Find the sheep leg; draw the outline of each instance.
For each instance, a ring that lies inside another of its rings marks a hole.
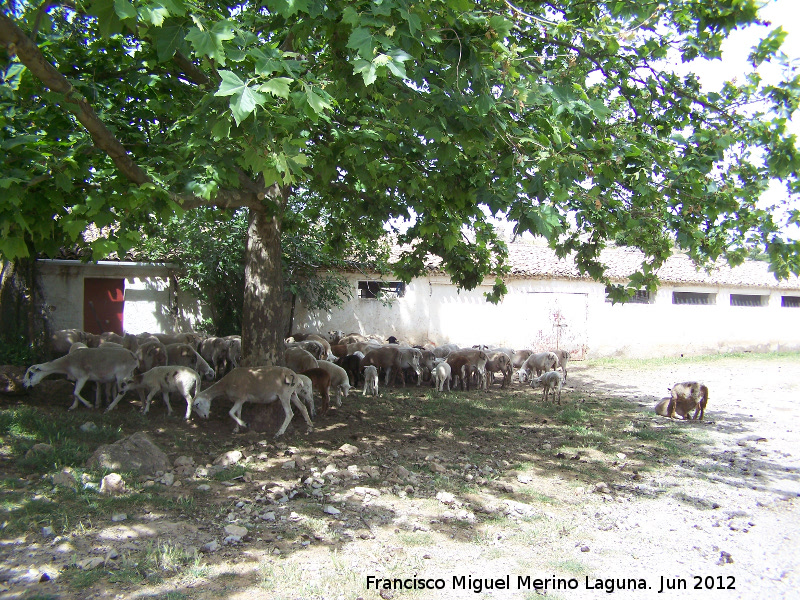
[[[104,412],[107,413],[114,409],[119,402],[125,394],[124,390],[123,392],[118,392],[114,399]]]
[[[278,397],[285,412],[285,418],[283,423],[275,435],[276,438],[280,436],[284,433],[287,428],[293,417],[293,412],[291,406],[290,398]]]
[[[233,432],[238,434],[240,427],[248,428],[246,424],[240,417],[242,407],[246,400],[237,400],[231,409],[228,414],[237,424]]]
[[[82,377],[76,381],[76,384],[73,393],[75,399],[73,403],[68,410],[74,410],[78,405],[79,401],[89,408],[93,408],[92,404],[85,400],[80,394],[82,389],[88,380],[88,377]]]
[[[153,388],[148,394],[145,399],[141,410],[142,414],[148,414],[151,402],[151,401],[155,394],[158,390]]]
[[[308,412],[304,404],[300,400],[296,393],[297,392],[293,392],[290,399],[295,405],[297,407],[304,419],[310,429],[313,429],[313,424],[311,420]]]
[[[169,395],[169,390],[165,389],[162,389],[162,398],[166,406],[167,410],[167,416],[171,416],[173,411],[171,407]],[[189,401],[187,398],[187,402]]]
[[[184,419],[188,421],[190,420],[193,400],[190,393],[187,391],[183,392],[183,396],[187,403],[187,407],[186,412]]]

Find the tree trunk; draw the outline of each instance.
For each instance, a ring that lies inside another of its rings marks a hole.
[[[263,210],[251,209],[247,237],[245,257],[245,280],[242,335],[242,366],[279,366],[284,364],[284,353],[283,330],[284,326],[283,293],[283,279],[281,259],[280,221],[278,217],[269,215]],[[266,405],[254,405],[246,409],[243,414],[250,428],[255,431],[270,433],[276,432],[284,420],[284,412],[279,402]]]

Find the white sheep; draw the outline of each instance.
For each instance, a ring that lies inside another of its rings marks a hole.
[[[209,417],[211,400],[224,395],[235,402],[228,414],[237,424],[233,433],[238,432],[240,427],[248,427],[241,417],[242,406],[247,402],[270,404],[276,400],[280,401],[285,413],[285,420],[274,437],[278,437],[284,433],[293,416],[292,403],[296,405],[311,431],[313,426],[305,406],[296,393],[302,382],[296,372],[284,367],[268,367],[248,368],[240,367],[232,370],[216,383],[198,394],[193,401],[193,409],[200,417],[205,419]]]
[[[142,374],[137,374],[130,383],[124,381],[120,389],[122,393],[133,390],[140,390],[140,396],[147,391],[147,396],[143,399],[142,414],[148,414],[152,398],[160,391],[167,410],[168,417],[173,414],[169,398],[170,392],[179,392],[187,403],[185,419],[190,420],[193,398],[193,394],[200,393],[201,375],[189,367],[179,366],[157,366]]]
[[[537,377],[543,372],[555,370],[558,364],[558,357],[552,352],[547,351],[530,355],[518,372],[519,380],[521,383],[530,378],[531,373],[535,372]]]
[[[171,366],[175,365],[186,366],[191,368],[199,373],[205,378],[212,381],[215,379],[215,371],[206,361],[194,348],[190,343],[174,343],[165,345],[167,356],[167,364]]]
[[[549,371],[538,377],[532,379],[530,383],[531,387],[535,389],[539,387],[543,387],[543,401],[546,401],[551,390],[552,389],[554,397],[557,392],[558,404],[560,405],[562,383],[562,375],[557,371]]]
[[[437,363],[432,372],[432,379],[434,387],[440,392],[444,390],[445,384],[448,392],[450,390],[451,367],[449,363],[447,363],[445,359],[436,359]]]
[[[342,403],[342,396],[347,399],[350,388],[349,377],[346,371],[341,367],[326,360],[318,360],[318,367],[328,372],[331,377],[330,385],[330,389],[335,391],[336,395],[336,403],[337,407],[341,407]]]
[[[308,413],[313,420],[317,415],[315,403],[313,395],[313,387],[311,379],[307,376],[302,374],[297,374],[301,382],[297,389],[297,394],[300,400],[305,403]]]
[[[378,390],[379,380],[377,368],[372,365],[364,367],[364,375],[365,381],[363,391],[363,395],[371,395],[375,398],[378,394]]]
[[[61,374],[76,382],[73,394],[76,398],[68,410],[75,410],[79,401],[89,408],[93,406],[79,394],[88,381],[94,381],[100,384],[116,384],[118,391],[115,398],[106,410],[107,412],[114,408],[124,394],[119,390],[123,382],[132,380],[138,361],[133,353],[124,348],[107,347],[103,348],[78,348],[68,354],[47,363],[33,365],[26,371],[23,382],[26,389],[36,385],[50,374]]]

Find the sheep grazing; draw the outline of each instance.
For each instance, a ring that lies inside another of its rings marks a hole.
[[[226,396],[235,402],[228,414],[237,423],[233,433],[238,433],[240,427],[248,427],[241,417],[242,406],[247,402],[263,404],[269,404],[277,400],[281,403],[285,413],[285,420],[274,437],[282,436],[292,419],[294,414],[290,404],[295,404],[311,431],[313,426],[306,408],[297,395],[297,390],[302,385],[298,374],[284,367],[268,367],[248,368],[240,367],[232,370],[213,385],[196,395],[192,405],[194,411],[203,419],[208,419],[211,401],[220,396]]]
[[[669,390],[671,395],[666,411],[666,416],[674,419],[676,413],[682,414],[685,421],[689,418],[689,413],[694,410],[693,420],[698,420],[703,420],[705,410],[708,400],[708,388],[703,384],[696,382],[685,382],[676,384]]]
[[[552,352],[547,352],[532,354],[529,357],[520,368],[518,373],[520,382],[523,382],[530,378],[531,373],[535,372],[537,377],[543,372],[551,371],[556,369],[558,364],[558,357]]]
[[[174,343],[166,345],[167,357],[167,364],[171,366],[185,366],[191,368],[199,373],[205,378],[211,381],[215,380],[215,371],[198,352],[194,349],[193,345],[186,343]]]
[[[549,371],[538,377],[532,379],[530,383],[531,387],[535,389],[539,387],[543,387],[543,401],[546,401],[550,392],[553,391],[554,398],[557,392],[558,405],[560,405],[562,382],[562,375],[557,371]]]
[[[364,384],[363,395],[371,395],[376,398],[378,394],[378,388],[379,382],[378,371],[376,367],[371,365],[365,367],[364,374],[365,383]]]
[[[324,414],[327,413],[330,407],[330,401],[329,390],[331,382],[331,377],[328,372],[318,367],[303,371],[301,374],[306,376],[312,381],[312,389],[319,391],[321,396],[321,407],[320,414]]]
[[[285,352],[285,361],[287,368],[299,373],[318,367],[317,359],[309,352],[299,347],[288,347]]]
[[[302,374],[297,374],[301,382],[297,389],[297,394],[300,400],[305,403],[309,414],[313,420],[317,415],[316,408],[313,396],[313,386],[309,377]]]
[[[27,370],[23,379],[24,387],[29,388],[36,385],[50,374],[61,374],[76,382],[73,394],[76,398],[68,410],[74,410],[80,402],[92,409],[91,404],[80,395],[85,384],[90,380],[101,384],[116,384],[118,389],[116,396],[105,412],[112,410],[125,393],[119,390],[124,382],[132,380],[138,361],[133,353],[123,348],[107,347],[104,348],[78,348],[68,354],[47,363],[33,365]]]
[[[336,403],[337,407],[341,407],[342,403],[342,397],[347,398],[349,393],[350,387],[349,377],[345,369],[333,363],[326,360],[318,360],[318,368],[327,371],[331,378],[330,383],[330,388],[336,392]]]
[[[441,393],[446,385],[447,391],[450,391],[451,366],[443,359],[436,359],[439,361],[434,367],[432,374],[432,378],[433,386]]]
[[[135,375],[132,381],[122,383],[119,391],[123,394],[128,391],[139,390],[143,393],[147,391],[147,396],[143,399],[142,414],[148,414],[152,398],[160,391],[167,410],[168,417],[173,414],[169,398],[171,392],[180,393],[187,403],[185,419],[190,420],[193,398],[191,393],[197,394],[200,390],[201,376],[191,368],[182,366],[157,366],[142,374]]]
[[[510,382],[512,377],[513,371],[511,360],[507,353],[500,351],[494,351],[489,353],[489,358],[486,364],[486,371],[492,374],[492,380],[494,380],[494,374],[498,372],[503,373],[503,380],[501,388],[505,389]]]

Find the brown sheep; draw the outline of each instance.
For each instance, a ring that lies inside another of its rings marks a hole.
[[[331,381],[331,377],[329,373],[323,369],[317,367],[302,372],[301,374],[307,376],[311,381],[313,390],[319,391],[322,399],[320,414],[324,414],[328,412],[330,405],[329,390]]]
[[[703,420],[705,410],[708,400],[708,388],[703,384],[696,382],[683,382],[675,385],[670,389],[671,397],[667,407],[666,416],[674,419],[680,405],[684,420],[689,418],[689,413],[694,409],[695,411],[692,419],[697,420],[699,414],[699,420]]]

